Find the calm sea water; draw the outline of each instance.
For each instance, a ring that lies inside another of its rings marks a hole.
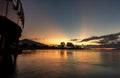
[[[2,66],[1,70],[5,70],[1,72],[1,74],[0,78],[4,77],[7,78],[7,77],[10,78],[120,78],[120,52],[119,50],[111,51],[106,51],[102,50],[98,51],[80,50],[27,50],[22,52],[24,53],[20,55],[17,58],[17,59],[16,63],[11,61],[7,63],[6,62],[4,63],[8,65],[6,67]]]

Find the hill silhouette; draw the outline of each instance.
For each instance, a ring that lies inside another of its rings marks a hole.
[[[37,49],[48,48],[49,46],[45,44],[41,43],[31,40],[27,39],[22,39],[24,40],[20,40],[20,48],[23,49]]]

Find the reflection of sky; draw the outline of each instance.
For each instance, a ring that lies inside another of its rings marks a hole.
[[[120,0],[68,0],[32,0],[26,1],[28,0],[23,0],[23,4],[25,12],[26,19],[26,23],[23,35],[23,37],[32,38],[32,39],[36,38],[40,40],[38,41],[42,41],[42,40],[46,42],[45,39],[47,39],[47,41],[52,42],[50,41],[56,42],[56,40],[60,41],[64,41],[75,38],[79,38],[81,39],[92,36],[97,35],[102,35],[119,32],[120,26],[119,27],[120,23],[120,9]]]
[[[10,75],[12,78],[16,77],[17,78],[111,78],[120,77],[120,57],[120,53],[118,50],[110,51],[105,50],[107,51],[100,50],[95,51],[89,50],[91,51],[85,50],[39,50],[35,51],[33,49],[30,53],[25,51],[25,54],[23,53],[18,57],[17,62],[17,71],[16,71]]]

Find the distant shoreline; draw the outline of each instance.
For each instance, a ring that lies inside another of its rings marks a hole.
[[[120,50],[120,49],[115,48],[111,49],[113,48],[101,48],[97,49],[96,47],[96,49],[90,48],[85,49],[87,48],[77,48],[79,49],[73,48],[35,48],[37,49],[33,48],[29,49],[31,48],[26,48],[21,50],[52,50],[50,49],[57,50]]]

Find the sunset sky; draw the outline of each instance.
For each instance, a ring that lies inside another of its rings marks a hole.
[[[22,0],[23,5],[25,13],[25,29],[24,27],[22,38],[27,38],[44,43],[51,44],[58,44],[63,41],[66,42],[72,39],[78,39],[83,40],[81,39],[87,38],[93,36],[99,36],[109,34],[116,33],[120,32],[120,0]],[[78,44],[80,44],[79,42]]]

